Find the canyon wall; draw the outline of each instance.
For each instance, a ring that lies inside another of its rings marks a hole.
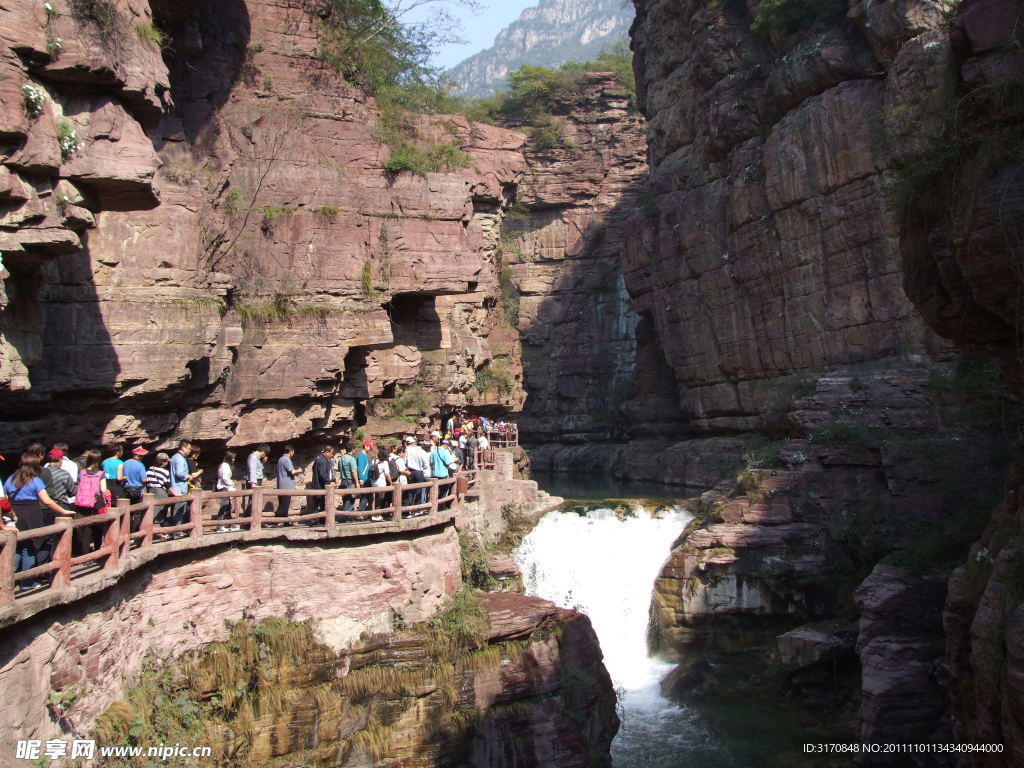
[[[959,102],[955,112],[945,103],[945,134],[922,151],[912,167],[921,186],[908,203],[908,223],[901,242],[908,277],[908,290],[930,323],[940,332],[966,348],[997,353],[1005,363],[1006,380],[1014,393],[1023,397],[1019,343],[1022,322],[1019,310],[1021,242],[1019,233],[1024,223],[1024,181],[1020,124],[1024,117],[1024,62],[1020,44],[1024,7],[1008,0],[964,0],[950,26]],[[1006,478],[1004,498],[981,535],[950,580],[943,616],[954,729],[960,740],[1005,744],[1006,755],[981,755],[973,763],[980,766],[1024,765],[1024,689],[1021,651],[1024,586],[1021,494],[1024,490],[1021,465],[1017,463]]]
[[[1023,413],[1002,382],[1018,382],[1015,258],[1019,247],[1019,44],[1013,36],[1020,3],[964,2],[954,17],[952,4],[923,1],[826,3],[799,16],[796,3],[638,1],[634,40],[641,104],[650,121],[651,182],[656,209],[623,253],[626,282],[640,316],[654,328],[693,441],[665,445],[661,459],[638,452],[621,457],[627,476],[687,478],[687,454],[731,440],[740,474],[701,498],[700,517],[676,548],[657,584],[654,610],[663,651],[685,658],[701,652],[776,645],[792,690],[821,705],[823,687],[836,686],[836,669],[859,665],[857,734],[863,741],[964,741],[1005,743],[1010,764],[1020,764],[1014,625],[1018,482],[987,529]]]
[[[4,268],[1,443],[14,447],[33,437],[85,444],[113,438],[163,443],[179,436],[230,446],[332,437],[378,416],[381,431],[402,429],[390,416],[414,420],[439,407],[477,403],[504,410],[521,402],[518,342],[491,312],[499,289],[494,261],[501,221],[524,170],[521,134],[452,117],[423,122],[420,135],[466,152],[466,168],[436,173],[387,172],[390,149],[377,139],[378,117],[374,102],[319,60],[326,6],[302,2],[170,3],[118,0],[102,15],[81,3],[58,0],[50,7],[26,4],[0,12],[0,49],[4,63],[0,242]],[[474,387],[478,371],[498,359],[511,386],[484,393]]]
[[[900,219],[885,190],[896,156],[914,141],[889,129],[895,112],[907,119],[925,89],[938,85],[951,43],[941,31],[943,8],[934,2],[851,3],[849,19],[804,26],[795,34],[756,34],[758,3],[640,0],[633,30],[641,107],[649,121],[653,221],[623,254],[626,282],[639,314],[652,324],[680,395],[679,407],[695,433],[759,431],[777,414],[790,375],[892,357],[944,356],[951,347],[930,330],[904,292],[899,245]]]
[[[552,147],[532,139],[525,148],[526,169],[517,192],[516,205],[504,222],[501,260],[514,286],[518,307],[515,320],[521,337],[525,386],[528,392],[518,424],[531,443],[575,443],[620,441],[627,435],[618,406],[630,396],[637,355],[636,318],[616,256],[630,235],[624,212],[636,209],[646,175],[644,123],[631,107],[629,97],[612,74],[584,74],[573,88],[546,105],[559,125],[560,135]]]

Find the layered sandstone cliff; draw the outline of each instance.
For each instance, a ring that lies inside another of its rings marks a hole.
[[[939,618],[949,568],[962,561],[992,507],[1019,418],[1018,404],[1001,390],[999,366],[981,360],[953,361],[952,347],[928,326],[977,350],[1009,355],[1013,282],[999,272],[1015,251],[998,235],[1019,217],[1013,162],[999,162],[999,144],[969,170],[982,184],[927,218],[917,200],[933,206],[932,190],[962,189],[963,167],[941,165],[945,140],[961,155],[977,151],[978,139],[952,136],[947,107],[982,86],[1006,98],[972,106],[972,117],[990,107],[990,124],[1010,132],[1015,127],[1012,30],[1016,4],[965,3],[952,27],[946,23],[947,4],[922,1],[897,3],[851,2],[845,11],[787,27],[765,3],[639,2],[634,37],[642,104],[648,117],[655,214],[647,239],[633,239],[623,261],[627,284],[640,316],[652,324],[680,394],[679,409],[696,435],[759,431],[771,437],[800,437],[777,444],[733,437],[747,471],[704,498],[704,518],[681,541],[658,582],[655,608],[669,652],[761,643],[801,618],[860,617],[855,643],[845,625],[814,625],[778,638],[797,689],[857,657],[861,668],[859,736],[864,740],[969,740],[1015,726],[1012,650],[1006,647],[1004,672],[971,678],[983,655],[1002,642],[997,619],[1010,614],[979,608],[977,644],[968,641],[973,607],[986,604],[978,581],[961,575],[952,586],[946,620],[951,639],[948,673]],[[665,445],[664,462],[636,459],[629,471],[686,478],[686,455],[706,441]],[[989,593],[1005,590],[1006,567],[994,567]],[[950,728],[948,674],[953,675],[953,710],[963,721]],[[990,554],[983,545],[971,552],[971,574]],[[982,717],[963,690],[985,691]],[[922,165],[942,171],[921,188]]]
[[[771,38],[751,31],[760,11],[758,3],[639,0],[633,31],[641,106],[650,123],[651,184],[656,212],[645,237],[633,238],[624,257],[625,280],[640,315],[652,324],[680,393],[679,407],[696,432],[761,430],[790,374],[896,356],[943,354],[949,348],[926,325],[904,292],[899,248],[900,220],[886,193],[887,173],[912,139],[886,131],[894,112],[912,110],[921,91],[940,80],[951,45],[942,31],[943,7],[934,2],[850,3],[849,18],[802,27],[796,34]]]
[[[631,394],[633,374],[637,364],[636,317],[618,264],[618,252],[632,235],[627,225],[628,213],[635,210],[646,173],[644,123],[631,107],[629,97],[612,74],[590,73],[548,105],[561,134],[552,147],[531,140],[525,148],[526,167],[513,211],[504,224],[500,258],[515,289],[518,307],[515,320],[522,341],[525,388],[529,391],[518,422],[531,443],[610,442],[627,434],[618,407]]]
[[[420,130],[468,152],[466,169],[424,175],[384,172],[390,150],[377,139],[375,103],[318,60],[320,15],[314,4],[249,2],[180,4],[119,0],[101,15],[86,3],[57,1],[50,8],[26,3],[0,12],[4,80],[2,248],[5,268],[3,441],[15,446],[31,436],[63,436],[75,444],[114,438],[160,441],[178,435],[233,445],[330,436],[365,422],[371,398],[393,400],[377,414],[419,416],[437,406],[482,402],[502,409],[520,402],[518,344],[490,313],[499,286],[493,259],[503,214],[524,171],[520,134],[452,118],[429,121]],[[474,388],[477,372],[497,357],[509,374],[511,387],[484,392]],[[57,137],[77,136],[62,152]]]

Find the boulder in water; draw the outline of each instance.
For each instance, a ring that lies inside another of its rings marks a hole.
[[[705,694],[718,690],[721,682],[708,661],[704,657],[683,662],[677,666],[660,681],[660,688],[663,696],[669,699],[676,700],[684,697]]]

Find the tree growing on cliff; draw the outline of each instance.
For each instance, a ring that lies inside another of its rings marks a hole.
[[[325,0],[321,14],[320,57],[349,81],[366,87],[378,95],[382,89],[402,85],[436,85],[440,79],[440,71],[429,64],[434,49],[443,44],[461,42],[460,26],[445,6],[452,6],[475,10],[481,5],[475,0]],[[407,21],[411,13],[427,6],[435,6],[433,14],[422,22]]]

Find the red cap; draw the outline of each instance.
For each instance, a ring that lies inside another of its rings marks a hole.
[[[49,451],[48,456],[51,459],[63,459],[64,455],[63,451],[55,448]]]
[[[363,449],[368,448],[372,449],[376,447],[375,446],[374,443],[370,440],[368,440],[363,443]]]
[[[144,448],[140,447],[136,447],[132,452],[133,455],[138,456],[144,456],[149,452]]]

